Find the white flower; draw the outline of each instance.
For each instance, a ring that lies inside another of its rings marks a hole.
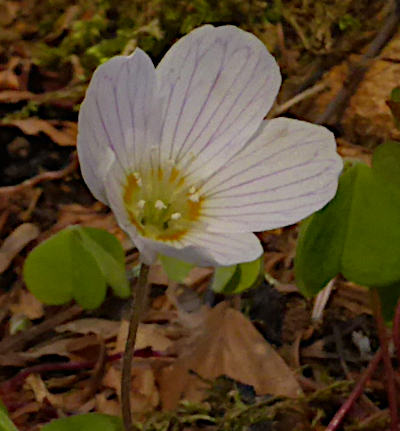
[[[117,56],[96,69],[79,114],[78,150],[83,176],[94,196],[111,207],[120,225],[130,236],[140,251],[145,262],[153,262],[160,253],[200,265],[219,266],[254,260],[262,254],[262,247],[253,232],[267,230],[294,223],[324,206],[335,195],[342,162],[337,154],[333,135],[323,127],[285,118],[263,121],[280,88],[281,78],[278,66],[263,44],[256,37],[233,26],[214,27],[208,24],[193,31],[173,45],[156,69],[146,54],[138,48],[129,57]]]

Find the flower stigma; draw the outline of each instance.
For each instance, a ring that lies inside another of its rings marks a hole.
[[[168,168],[169,175],[165,175],[160,167],[157,171],[153,170],[129,173],[126,178],[123,196],[125,207],[131,222],[142,236],[159,241],[175,241],[180,239],[192,228],[194,223],[199,219],[204,198],[193,185],[187,184],[187,180],[177,168]]]

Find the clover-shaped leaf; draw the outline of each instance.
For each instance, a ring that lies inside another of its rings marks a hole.
[[[107,283],[111,286],[115,294],[121,297],[129,297],[129,287],[125,272],[124,253],[121,245],[116,237],[103,230],[78,226],[73,226],[63,230],[42,243],[33,250],[25,261],[24,270],[24,276],[27,287],[43,303],[53,305],[60,305],[75,299],[83,308],[90,309],[98,307],[105,299]]]
[[[216,268],[213,281],[211,286],[214,292],[226,294],[238,294],[254,286],[260,278],[262,273],[262,265],[263,259],[260,258],[253,261],[226,267],[220,267]]]
[[[177,282],[182,283],[190,271],[194,266],[194,265],[172,257],[164,255],[159,255],[160,261],[167,275],[169,280]]]
[[[341,177],[337,194],[333,200],[321,210],[310,217],[303,225],[300,233],[295,264],[296,276],[299,287],[305,295],[313,295],[322,289],[327,282],[340,272],[349,280],[370,287],[381,287],[388,286],[400,281],[400,171],[400,144],[392,141],[381,146],[374,154],[372,168],[360,163],[347,168]]]

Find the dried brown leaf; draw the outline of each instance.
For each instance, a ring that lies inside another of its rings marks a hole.
[[[131,408],[133,412],[138,413],[154,410],[158,405],[160,400],[153,370],[150,365],[138,360],[133,367],[132,365],[132,375]],[[114,389],[120,400],[121,375],[121,371],[113,366],[108,369],[108,370],[103,380],[103,385],[110,388]]]
[[[168,367],[163,369],[160,382],[160,391],[163,408],[170,409],[176,407],[181,398],[197,401],[204,397],[204,383],[188,372],[192,370],[206,379],[214,379],[219,376],[225,375],[243,383],[252,385],[258,394],[268,394],[295,397],[301,393],[300,387],[292,372],[282,359],[242,313],[228,307],[223,302],[211,311],[204,327],[203,332],[195,341],[192,349],[188,349],[175,363]]]
[[[106,340],[114,337],[118,334],[120,327],[120,322],[109,320],[97,318],[86,318],[82,319],[79,319],[60,325],[55,330],[60,333],[67,332],[71,332],[81,334],[94,334],[99,335],[102,339]]]
[[[49,136],[52,140],[52,141],[61,146],[76,146],[77,128],[76,122],[55,120],[45,120],[34,117],[25,119],[13,119],[7,120],[7,122],[2,124],[10,127],[10,125],[20,128],[26,135],[36,135],[43,133]]]
[[[20,289],[18,293],[18,297],[16,303],[10,305],[10,309],[13,314],[23,314],[28,318],[32,320],[37,319],[43,317],[44,313],[44,307],[42,303],[28,291]]]
[[[0,274],[4,272],[8,268],[12,261],[27,244],[33,240],[37,238],[40,232],[38,227],[36,225],[29,223],[25,223],[18,226],[4,241],[0,248]]]
[[[138,330],[137,337],[135,345],[136,349],[142,349],[150,347],[153,351],[164,352],[172,345],[172,341],[165,335],[165,329],[159,325],[155,324],[140,324]],[[119,331],[115,348],[113,353],[123,352],[125,348],[129,324],[127,320],[123,320],[120,325]]]
[[[100,393],[95,396],[96,407],[96,411],[100,413],[118,416],[121,412],[121,408],[119,402],[114,399],[107,399],[115,392],[108,389]]]

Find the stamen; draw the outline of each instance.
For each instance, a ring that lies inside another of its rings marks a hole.
[[[193,185],[191,188],[190,186],[189,192],[190,194],[194,194],[196,191],[196,189]]]
[[[138,208],[143,209],[146,203],[146,201],[144,200],[139,200],[137,204]]]
[[[194,193],[189,196],[189,200],[193,202],[199,202],[200,198],[199,194],[198,193]]]
[[[172,214],[171,217],[172,220],[177,220],[181,218],[182,217],[181,213],[177,212],[176,212]]]
[[[136,180],[137,185],[140,187],[142,186],[142,180],[140,174],[138,172],[134,172],[133,175]]]
[[[155,208],[159,210],[166,209],[167,207],[161,200],[157,200],[155,203]]]

